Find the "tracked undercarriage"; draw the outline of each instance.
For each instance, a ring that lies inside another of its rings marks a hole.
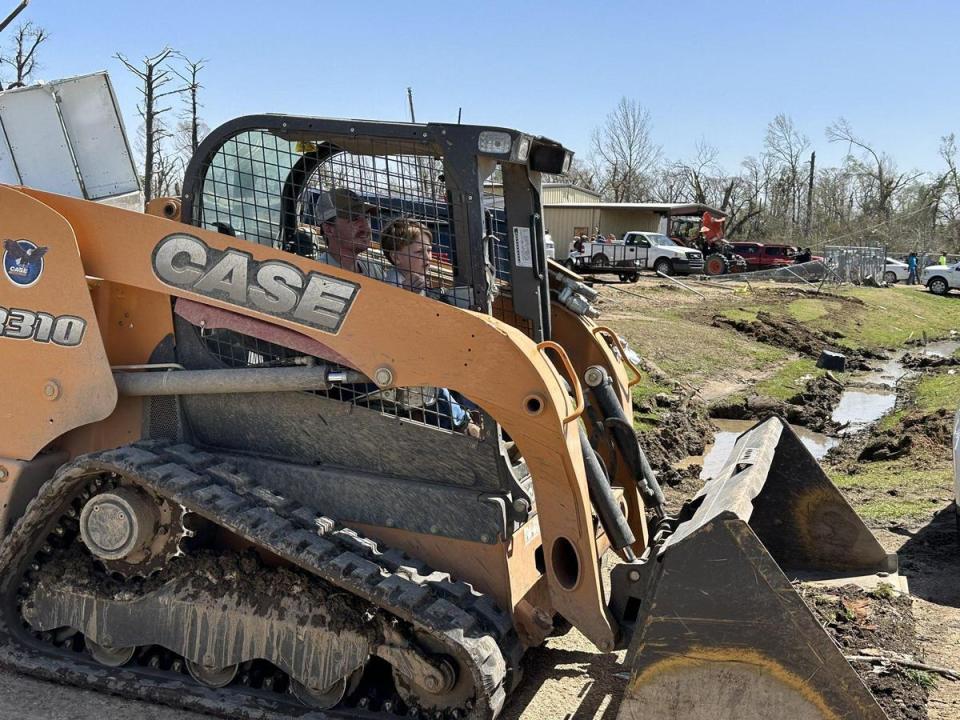
[[[269,718],[328,710],[328,715],[487,718],[495,716],[518,675],[520,644],[509,617],[486,597],[396,551],[386,551],[310,509],[256,485],[220,457],[184,446],[150,442],[82,458],[63,468],[34,501],[3,552],[3,663],[81,685],[107,685],[112,691],[235,717]],[[81,529],[85,514],[117,511],[116,499],[135,492],[175,506],[201,529],[188,551],[166,561],[147,577],[122,575],[89,550]],[[203,537],[232,538],[205,550]]]

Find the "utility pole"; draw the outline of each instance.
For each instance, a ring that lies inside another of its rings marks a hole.
[[[812,210],[814,186],[815,162],[815,152],[811,152],[809,177],[808,184],[808,189],[806,215],[804,229],[804,237],[806,238],[810,235],[812,216]]]
[[[415,116],[413,96],[412,93],[412,88],[408,86],[407,91],[408,99],[410,114],[410,121],[415,124],[416,121]]]
[[[0,24],[0,33],[29,5],[29,0],[22,0],[19,6],[12,11]]]

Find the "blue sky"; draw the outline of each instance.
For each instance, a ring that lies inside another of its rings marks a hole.
[[[858,133],[892,155],[903,168],[937,169],[939,137],[960,128],[960,94],[956,77],[960,64],[960,3],[941,1],[850,0],[686,2],[548,2],[498,1],[316,2],[203,0],[144,3],[116,0],[34,0],[20,18],[33,20],[51,32],[37,77],[51,79],[103,69],[109,69],[132,137],[138,123],[134,108],[138,96],[133,79],[112,56],[118,51],[137,59],[169,46],[210,62],[203,74],[203,116],[212,127],[240,114],[268,112],[391,120],[407,120],[406,87],[413,86],[418,120],[454,121],[461,106],[464,122],[498,124],[550,136],[585,155],[591,132],[623,95],[640,100],[652,113],[654,136],[669,159],[686,158],[700,138],[719,148],[721,164],[733,171],[744,156],[760,152],[766,124],[779,112],[787,113],[812,141],[820,166],[840,161],[844,149],[827,144],[823,129],[840,115],[848,119]]]

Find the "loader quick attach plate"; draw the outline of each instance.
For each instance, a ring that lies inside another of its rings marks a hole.
[[[627,661],[633,671],[618,720],[656,717],[713,720],[782,717],[794,720],[835,719],[882,720],[886,715],[796,591],[790,580],[798,572],[855,576],[895,570],[895,559],[888,556],[786,423],[774,417],[742,435],[722,472],[685,508],[673,533],[650,551],[643,564],[618,566],[614,571],[612,604],[618,617],[636,621]]]

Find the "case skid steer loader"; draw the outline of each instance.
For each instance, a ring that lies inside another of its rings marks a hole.
[[[578,628],[603,652],[627,647],[631,675],[620,718],[763,718],[879,718],[885,715],[790,584],[797,573],[863,574],[891,570],[891,561],[787,426],[773,418],[743,435],[724,472],[676,516],[668,516],[653,473],[633,433],[630,388],[640,379],[616,333],[594,321],[593,291],[544,257],[540,174],[564,172],[572,154],[551,140],[505,129],[461,125],[386,123],[267,115],[235,119],[209,135],[188,167],[182,198],[155,201],[144,215],[22,187],[1,186],[0,377],[0,660],[5,666],[55,680],[235,718],[346,717],[496,718],[521,677],[523,653],[548,638],[558,617]],[[610,550],[620,555],[605,594],[599,560]]]

